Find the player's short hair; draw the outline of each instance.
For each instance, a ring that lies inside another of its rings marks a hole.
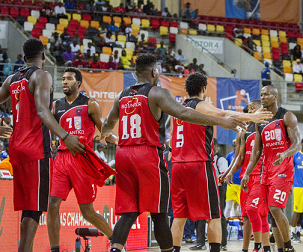
[[[39,55],[44,52],[44,48],[43,43],[38,39],[36,38],[32,38],[28,40],[23,44],[23,51],[26,58],[27,59],[34,59]]]
[[[76,74],[75,75],[76,81],[80,81],[80,87],[82,83],[82,76],[81,72],[78,68],[70,67],[69,67],[65,69],[64,72],[64,73],[68,72],[72,72]]]
[[[157,59],[155,55],[147,53],[142,53],[144,54],[138,54],[140,55],[136,58],[136,62],[135,69],[137,72],[141,72],[149,70],[153,70],[155,65],[157,61]]]
[[[188,93],[190,97],[195,96],[199,96],[202,91],[202,88],[207,86],[207,78],[204,74],[198,72],[192,73],[190,73],[185,82],[185,89],[187,93]]]
[[[248,106],[245,106],[242,111],[244,113],[248,113]]]
[[[214,140],[214,145],[218,145],[218,142],[216,138],[214,138],[213,142]]]

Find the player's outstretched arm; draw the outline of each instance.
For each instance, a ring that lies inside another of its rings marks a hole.
[[[102,112],[100,107],[98,103],[95,99],[91,98],[90,97],[88,104],[88,112],[92,120],[95,124],[98,130],[101,132],[102,123],[103,121]],[[112,133],[105,139],[109,142],[116,144],[118,143],[118,137]]]
[[[268,122],[263,119],[270,119],[273,117],[272,112],[268,111],[263,111],[263,106],[254,113],[249,113],[251,114],[245,113],[240,113],[235,111],[218,109],[208,102],[207,101],[203,101],[198,104],[196,110],[204,114],[211,115],[219,117],[226,117],[230,116],[231,117],[235,117],[240,120],[245,122],[250,121],[252,121],[256,123],[266,123]]]
[[[291,142],[290,146],[285,152],[277,154],[278,159],[272,164],[274,165],[279,165],[282,163],[284,159],[293,155],[300,150],[300,131],[298,127],[297,117],[291,112],[289,110],[284,116],[283,120],[284,124],[286,127],[289,138]]]
[[[205,125],[218,125],[231,130],[238,131],[237,128],[238,127],[245,129],[245,123],[237,119],[229,117],[221,118],[213,116],[203,114],[192,109],[187,108],[176,102],[173,96],[169,90],[159,87],[153,87],[150,92],[149,97],[153,103],[157,106],[164,112],[177,118],[184,121],[196,124]]]
[[[109,136],[116,124],[119,119],[119,102],[120,92],[115,99],[114,104],[109,114],[102,125],[101,130],[101,140],[105,139],[105,137]]]
[[[253,170],[256,166],[259,161],[260,157],[261,157],[263,148],[262,143],[261,136],[258,129],[258,124],[256,124],[256,133],[254,146],[251,154],[249,163],[243,177],[241,181],[241,187],[245,193],[248,189],[247,188],[248,179],[249,181],[249,176]]]
[[[74,154],[76,152],[81,153],[85,152],[83,151],[84,146],[78,141],[78,137],[69,135],[58,123],[52,114],[49,108],[50,100],[50,93],[52,86],[52,79],[49,73],[42,70],[36,70],[33,74],[30,80],[33,84],[34,88],[34,97],[37,111],[37,115],[41,120],[46,127],[62,139],[63,137],[66,147]]]

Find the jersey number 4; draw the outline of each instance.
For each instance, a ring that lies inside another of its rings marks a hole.
[[[131,136],[133,138],[139,138],[142,136],[141,127],[141,119],[140,115],[136,114],[134,114],[130,116],[130,118],[127,116],[123,116],[122,118],[123,128],[123,132],[122,139],[127,139]],[[129,123],[128,121],[129,118]]]

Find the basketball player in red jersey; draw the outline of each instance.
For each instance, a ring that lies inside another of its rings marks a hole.
[[[116,202],[116,214],[122,215],[118,222],[116,223],[113,234],[111,251],[120,252],[123,248],[128,236],[131,227],[137,218],[139,214],[146,211],[151,213],[151,217],[154,222],[154,226],[155,236],[162,251],[172,251],[173,247],[172,238],[167,221],[167,209],[169,194],[169,181],[167,168],[163,155],[162,147],[164,142],[164,127],[162,123],[163,112],[174,116],[188,122],[206,125],[213,125],[218,124],[224,127],[235,130],[236,125],[243,127],[244,123],[236,119],[230,117],[226,118],[220,118],[212,116],[204,115],[192,109],[187,108],[179,104],[168,90],[162,88],[157,86],[158,80],[158,70],[155,56],[150,54],[140,54],[136,60],[136,72],[138,83],[122,91],[116,98],[112,109],[102,126],[101,139],[109,134],[119,120],[119,144],[120,148],[116,154],[117,183]]]
[[[176,252],[180,251],[182,241],[184,226],[187,218],[194,220],[208,220],[208,230],[207,234],[211,252],[216,252],[220,251],[221,236],[222,236],[219,194],[215,169],[212,163],[213,159],[213,130],[212,126],[203,126],[185,122],[173,117],[172,142],[172,160],[173,164],[172,175],[172,186],[171,193],[174,216],[172,227],[173,244]],[[257,111],[259,112],[250,115],[228,110],[226,111],[218,109],[205,100],[206,97],[207,77],[200,73],[191,73],[186,80],[185,88],[190,98],[186,100],[183,105],[204,114],[217,116],[223,118],[229,116],[238,116],[237,118],[244,121],[251,119],[257,122],[264,122],[263,118],[272,118],[272,113]]]
[[[50,74],[42,69],[45,61],[44,47],[41,41],[37,39],[30,39],[23,44],[24,56],[27,66],[7,78],[0,89],[0,103],[4,102],[11,96],[13,112],[13,133],[9,141],[10,161],[13,165],[14,179],[14,210],[22,210],[21,223],[21,235],[19,247],[19,251],[31,251],[38,224],[42,211],[47,211],[50,182],[50,176],[52,172],[51,143],[51,136],[49,130],[61,138],[70,151],[74,154],[76,152],[82,153],[84,146],[78,141],[78,137],[74,136],[69,136],[65,130],[57,123],[50,110],[52,103],[52,79]]]
[[[289,252],[295,251],[291,244],[289,232],[289,223],[285,215],[282,210],[286,205],[289,192],[293,183],[294,167],[292,157],[300,148],[300,134],[296,116],[291,112],[281,107],[278,107],[278,93],[277,89],[270,85],[261,89],[261,101],[264,108],[273,113],[274,117],[268,121],[269,123],[256,124],[256,133],[255,142],[247,169],[242,179],[241,186],[244,191],[248,190],[247,185],[251,174],[253,170],[257,165],[263,151],[264,155],[263,160],[263,169],[261,177],[261,183],[265,185],[265,190],[269,208],[280,231],[284,242],[284,251]]]
[[[48,223],[48,230],[51,248],[51,252],[59,252],[59,243],[60,221],[59,210],[61,202],[66,199],[71,189],[73,188],[82,214],[85,220],[91,223],[109,238],[112,236],[112,231],[105,219],[100,214],[96,213],[93,207],[93,203],[95,199],[97,191],[96,185],[92,183],[90,177],[84,173],[82,169],[77,163],[71,153],[67,149],[62,140],[58,149],[59,151],[54,162],[54,168],[50,198],[49,209],[47,217]],[[95,126],[101,131],[102,119],[102,115],[100,107],[96,100],[83,95],[79,91],[82,81],[82,76],[80,71],[76,68],[69,67],[65,69],[62,79],[63,90],[65,97],[54,102],[53,107],[53,112],[56,119],[59,123],[70,135],[83,136],[87,137],[88,146],[93,147],[93,139],[95,131]],[[111,135],[108,140],[117,144],[117,138]]]
[[[263,251],[268,252],[270,251],[269,238],[268,209],[265,200],[265,195],[264,186],[260,184],[260,178],[262,162],[263,158],[261,157],[256,167],[252,172],[251,177],[247,186],[248,192],[241,191],[240,199],[242,216],[244,220],[244,232],[242,252],[248,252],[248,249],[251,236],[251,231],[253,231],[255,245],[253,252],[256,252],[262,250],[261,246],[263,241]],[[251,122],[248,126],[246,131],[239,132],[236,143],[239,147],[238,154],[235,158],[236,161],[233,164],[225,173],[222,177],[226,176],[225,181],[229,184],[233,177],[233,174],[241,168],[240,178],[242,178],[249,162],[252,149],[254,145],[256,132],[255,127],[255,123]],[[253,113],[261,107],[261,100],[253,100],[248,105],[248,113]]]

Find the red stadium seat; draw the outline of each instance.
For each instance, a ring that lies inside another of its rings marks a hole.
[[[149,37],[148,42],[148,46],[150,46],[152,41],[154,42],[154,46],[158,45],[157,44],[157,39],[155,38]]]
[[[90,22],[91,20],[91,15],[83,14],[82,16],[82,20],[86,20]]]
[[[279,48],[272,48],[272,53],[275,54],[280,54],[280,52]]]
[[[157,29],[159,29],[160,23],[161,22],[157,19],[151,19],[151,24],[152,28]]]
[[[72,19],[71,19],[69,23],[71,25],[77,27],[79,26],[79,24],[78,20]]]
[[[176,40],[176,34],[170,33],[169,36],[169,42],[175,42]]]
[[[9,9],[5,7],[1,7],[0,10],[1,10],[1,14],[4,15],[9,15]]]
[[[281,47],[281,51],[282,55],[288,55],[289,54],[288,47]]]
[[[85,4],[79,4],[78,9],[79,10],[85,10]]]
[[[36,38],[40,38],[39,37],[41,34],[41,30],[37,29],[34,28],[32,31],[32,37]]]
[[[272,60],[280,60],[280,54],[273,54],[272,58],[274,59]]]
[[[44,29],[45,25],[46,24],[40,23],[36,23],[35,27],[34,28],[41,31]]]
[[[169,22],[167,21],[161,20],[160,25],[160,26],[169,27]]]
[[[21,9],[20,11],[20,15],[26,17],[30,16],[30,14],[29,9]]]
[[[22,5],[23,4],[22,0],[14,0],[13,3],[15,5]]]
[[[303,83],[296,82],[295,85],[295,89],[298,93],[298,91],[302,91],[303,89]]]
[[[39,23],[46,25],[47,21],[47,18],[46,17],[42,17],[40,16],[38,20],[38,24]]]
[[[10,11],[10,15],[14,18],[16,18],[19,14],[19,10],[16,8],[11,8]]]
[[[28,7],[32,6],[32,1],[25,0],[23,3],[23,5]]]
[[[299,32],[297,34],[297,38],[303,38],[303,34]]]
[[[34,6],[40,7],[44,7],[44,1],[34,0]]]
[[[81,34],[85,34],[86,32],[86,28],[81,26],[79,26],[78,28],[79,36]]]
[[[295,36],[294,32],[292,31],[288,31],[287,33],[287,37],[290,38],[294,38]]]
[[[3,2],[1,3],[6,4],[12,4],[12,1],[10,0],[3,0]]]
[[[170,27],[174,27],[178,28],[179,24],[177,23],[179,22],[173,21],[170,22]]]

